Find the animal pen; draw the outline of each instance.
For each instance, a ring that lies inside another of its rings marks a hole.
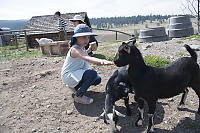
[[[40,39],[41,38],[47,38],[52,39],[52,40],[57,42],[58,46],[62,51],[63,47],[63,42],[58,42],[60,41],[64,41],[64,32],[60,32],[57,30],[58,24],[57,19],[53,16],[55,15],[45,15],[43,16],[35,16],[30,19],[26,26],[24,30],[14,31],[1,31],[0,33],[5,34],[9,34],[14,37],[7,43],[7,44],[2,47],[0,47],[1,51],[0,52],[0,57],[1,59],[5,57],[14,56],[18,54],[18,53],[22,54],[26,52],[27,51],[33,50],[39,47],[39,45],[37,41],[36,42],[36,38]],[[73,16],[77,15],[77,14],[82,16],[83,17],[86,24],[91,27],[89,20],[89,19],[86,12],[81,12],[79,13],[69,13],[63,14],[61,15],[64,20],[65,20],[67,24],[66,28],[67,34],[67,40],[71,40],[70,39],[73,34],[74,27],[72,23],[68,20],[74,17]],[[55,50],[56,44],[56,43],[51,44],[50,46],[48,55],[58,54],[58,55],[62,54],[63,56],[63,52],[58,51],[60,50]],[[42,46],[42,53],[46,55],[46,50],[49,48],[44,48],[47,46]],[[11,52],[10,48],[11,49],[13,50]],[[10,45],[12,44],[13,46]],[[67,47],[68,49],[68,44]]]

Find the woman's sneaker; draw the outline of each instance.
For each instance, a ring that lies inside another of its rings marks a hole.
[[[82,97],[78,97],[75,95],[74,97],[74,101],[78,103],[85,104],[89,104],[93,103],[93,99],[83,95]]]

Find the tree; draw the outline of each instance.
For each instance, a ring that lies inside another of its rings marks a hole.
[[[185,0],[185,3],[182,3],[183,7],[182,11],[184,12],[184,15],[186,11],[189,11],[191,15],[192,15],[196,18],[197,18],[198,33],[199,35],[199,27],[200,21],[200,17],[199,12],[200,14],[199,8],[200,0]]]

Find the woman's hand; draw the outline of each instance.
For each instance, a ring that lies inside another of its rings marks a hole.
[[[76,48],[72,48],[71,53],[71,57],[76,58],[77,58],[77,57],[89,62],[92,63],[106,65],[112,65],[113,63],[113,62],[106,60],[100,59],[93,57],[88,56],[86,53],[84,53],[82,49],[78,47],[74,47]]]
[[[113,65],[113,62],[106,60],[102,60],[101,63],[103,65]]]
[[[92,47],[91,44],[87,50],[86,49],[87,53],[93,52],[92,51]]]

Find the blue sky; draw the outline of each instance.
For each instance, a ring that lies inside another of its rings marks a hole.
[[[183,7],[181,3],[187,0],[3,0],[0,4],[0,20],[4,20],[25,19],[29,19],[33,16],[48,15],[53,14],[57,11],[60,11],[61,13],[78,12],[83,12],[81,11],[87,12],[89,17],[104,17],[125,16],[145,15],[154,14],[158,14],[165,15],[167,14],[172,15],[179,14],[183,14],[183,10],[181,8]]]

